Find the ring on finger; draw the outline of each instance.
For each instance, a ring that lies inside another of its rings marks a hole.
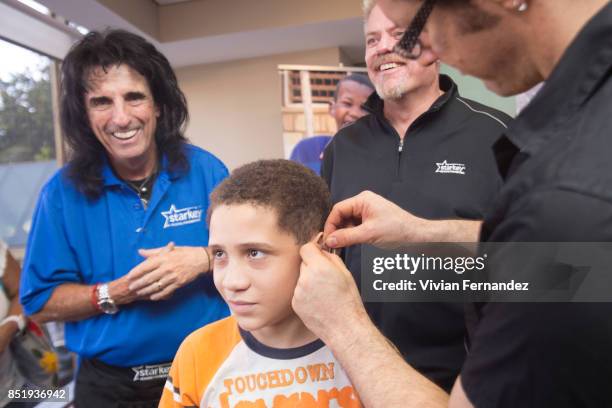
[[[157,287],[158,291],[161,291],[162,290],[162,286],[160,282],[160,281],[155,282],[157,283]]]

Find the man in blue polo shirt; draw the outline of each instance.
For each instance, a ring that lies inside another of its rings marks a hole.
[[[62,128],[72,152],[70,160],[42,189],[34,218],[22,276],[21,297],[26,313],[47,320],[66,321],[66,345],[81,358],[76,382],[75,401],[77,407],[157,407],[169,365],[181,341],[193,330],[227,315],[228,310],[212,284],[209,255],[206,249],[208,234],[205,223],[209,192],[227,175],[227,168],[214,155],[186,143],[182,128],[188,116],[186,102],[167,59],[144,39],[128,32],[114,30],[101,33],[91,32],[72,48],[62,64]]]

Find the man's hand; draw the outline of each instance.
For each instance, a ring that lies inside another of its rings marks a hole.
[[[418,217],[404,210],[395,204],[370,191],[365,191],[353,197],[340,202],[333,207],[324,227],[325,244],[330,248],[339,248],[357,244],[370,244],[383,249],[395,249],[409,243],[436,242],[478,242],[482,221],[453,219],[445,220],[430,220]]]
[[[338,256],[322,251],[316,244],[311,242],[301,247],[300,252],[302,259],[299,277],[292,302],[293,309],[311,331],[325,342],[331,341],[327,336],[344,335],[358,321],[368,318],[353,278]]]
[[[447,407],[448,395],[442,390],[407,364],[403,358],[385,337],[378,331],[369,318],[364,308],[352,275],[337,256],[321,250],[316,244],[311,242],[303,246],[300,251],[302,259],[300,274],[293,297],[292,307],[308,328],[330,348],[345,370],[361,399],[364,406],[376,408],[381,407]],[[385,379],[385,381],[372,381],[372,372]]]
[[[169,243],[166,247],[139,250],[140,255],[146,258],[145,260],[130,271],[126,276],[129,282],[129,289],[139,296],[148,296],[150,300],[159,300],[169,298],[175,290],[190,283],[202,273],[209,271],[210,267],[209,261],[210,257],[207,253],[207,249],[203,247],[191,247],[187,246],[175,247],[173,243]]]
[[[334,205],[325,225],[324,232],[326,239],[326,245],[331,248],[336,248],[365,243],[374,245],[381,248],[390,249],[396,248],[407,242],[420,242],[429,226],[430,221],[415,216],[405,211],[397,205],[370,191],[364,191],[356,196],[342,201]]]

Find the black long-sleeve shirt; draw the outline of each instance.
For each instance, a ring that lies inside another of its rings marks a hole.
[[[540,92],[505,133],[505,137],[495,144],[496,157],[505,183],[483,225],[481,240],[489,242],[612,242],[612,1],[585,26],[564,54]],[[477,407],[556,407],[612,407],[612,303],[487,303],[476,305],[469,315],[474,324],[471,328],[471,347],[461,374],[463,386],[470,401]],[[503,257],[497,263],[508,268],[517,263]],[[511,275],[513,270],[500,271]]]

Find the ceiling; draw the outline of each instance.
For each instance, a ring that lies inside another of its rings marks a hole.
[[[163,6],[168,5],[185,2],[191,1],[193,0],[152,0],[159,5]]]
[[[363,62],[363,28],[359,0],[301,0],[153,0],[78,0],[37,0],[42,4],[61,15],[91,30],[102,29],[109,27],[128,29],[145,37],[163,52],[175,67],[203,64],[325,48],[338,47],[351,65]]]

